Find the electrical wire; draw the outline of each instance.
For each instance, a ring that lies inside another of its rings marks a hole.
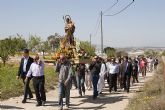
[[[111,10],[114,6],[118,4],[119,0],[115,0],[117,1],[111,6],[103,12],[103,15],[106,16],[114,16],[119,14],[124,11],[134,3],[134,0],[126,6],[121,10],[118,12],[113,14],[105,15],[104,15],[107,11]],[[95,37],[96,36],[101,25],[100,14],[99,15],[97,19],[95,27],[93,33],[94,33],[93,36]]]
[[[99,28],[100,22],[100,14],[99,14],[97,19],[95,27],[93,32],[93,36],[96,36]]]
[[[101,21],[99,21],[98,24],[97,28],[94,34],[94,38],[96,36],[100,27]]]
[[[119,14],[124,11],[134,3],[134,0],[132,2],[128,4],[128,5],[118,12],[113,14],[105,15],[103,16],[114,16]]]
[[[116,2],[114,4],[104,11],[103,10],[103,14],[104,14],[108,11],[112,9],[114,6],[118,4],[119,0],[116,0]]]

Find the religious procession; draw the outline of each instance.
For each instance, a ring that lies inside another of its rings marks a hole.
[[[0,110],[165,110],[165,36],[165,22],[164,20],[165,0],[89,0],[4,0],[0,0],[0,61]]]
[[[150,57],[146,58],[141,56],[132,58],[127,56],[119,57],[104,58],[100,56],[94,55],[96,56],[90,56],[82,49],[77,50],[76,43],[74,37],[75,26],[69,15],[64,16],[65,22],[65,31],[66,35],[60,42],[60,48],[56,52],[52,59],[56,61],[54,68],[55,68],[55,72],[58,76],[58,102],[59,110],[69,109],[71,100],[70,99],[71,90],[76,88],[80,98],[86,96],[86,91],[93,90],[93,97],[92,95],[93,100],[97,100],[98,96],[104,93],[104,88],[108,88],[109,94],[116,92],[120,89],[124,92],[129,93],[130,91],[130,86],[134,86],[134,83],[139,83],[139,74],[142,74],[143,78],[147,76],[146,72],[151,72],[156,69],[159,62],[158,59]],[[19,69],[17,76],[17,79],[21,78],[23,80],[24,88],[24,95],[22,103],[27,103],[28,98],[33,98],[33,95],[29,86],[30,81],[32,80],[37,102],[36,106],[44,106],[46,102],[47,98],[46,97],[45,86],[44,65],[44,61],[41,60],[37,53],[34,58],[29,56],[29,50],[25,48],[21,61]],[[63,100],[65,97],[65,101]]]

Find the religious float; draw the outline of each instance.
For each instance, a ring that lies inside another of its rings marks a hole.
[[[91,61],[91,56],[87,55],[89,54],[85,52],[84,49],[80,48],[78,41],[76,41],[75,37],[74,39],[75,25],[72,20],[70,16],[68,15],[67,15],[64,17],[63,18],[65,22],[65,37],[61,39],[60,40],[60,45],[58,49],[56,51],[54,55],[53,57],[52,55],[52,60],[53,60],[57,61],[60,57],[60,55],[65,55],[73,64],[84,63],[90,63]]]

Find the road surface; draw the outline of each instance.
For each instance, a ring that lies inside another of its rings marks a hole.
[[[103,94],[99,95],[99,97],[95,100],[92,99],[92,90],[86,91],[86,95],[83,97],[79,97],[78,92],[78,90],[74,89],[71,90],[71,98],[70,100],[71,104],[69,109],[72,110],[124,110],[129,102],[129,98],[130,100],[136,93],[140,92],[139,89],[143,86],[145,82],[152,78],[153,74],[154,73],[147,73],[147,77],[145,79],[140,76],[139,79],[140,83],[135,83],[132,87],[131,85],[130,93],[122,92],[124,91],[120,89],[119,88],[117,93],[113,92],[110,94],[107,87],[104,89]],[[22,100],[22,96],[13,98],[3,101],[0,102],[0,110],[8,110],[6,109],[13,110],[53,110],[58,110],[58,97],[57,90],[53,90],[47,93],[46,92],[47,98],[47,104],[46,102],[45,106],[37,107],[35,106],[36,104],[35,98],[31,100],[27,100],[27,102],[26,104],[22,104],[21,102]]]

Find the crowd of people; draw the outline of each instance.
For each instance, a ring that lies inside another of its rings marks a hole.
[[[65,98],[65,109],[69,108],[70,98],[70,91],[73,87],[74,85],[76,90],[77,89],[80,97],[85,96],[86,89],[87,90],[92,90],[93,88],[93,100],[96,100],[99,94],[102,94],[105,87],[105,85],[106,81],[109,88],[109,93],[113,92],[111,91],[117,92],[119,88],[128,93],[130,92],[130,85],[134,83],[139,83],[139,73],[141,73],[144,78],[146,77],[146,73],[148,72],[152,72],[153,70],[157,68],[158,63],[159,63],[157,58],[147,57],[148,58],[142,57],[130,58],[126,56],[119,58],[114,58],[114,57],[106,59],[97,56],[93,57],[92,62],[88,63],[84,63],[74,64],[68,59],[63,55],[61,55],[55,66],[55,73],[58,74],[58,98],[59,110],[63,110],[63,98]],[[19,71],[17,77],[18,78],[22,78],[24,85],[24,97],[22,101],[22,103],[26,103],[27,98],[29,95],[29,98],[33,98],[33,96],[29,86],[29,83],[31,79],[33,80],[33,84],[35,92],[37,104],[36,106],[41,106],[45,104],[46,102],[46,97],[44,85],[45,81],[44,70],[44,62],[40,60],[39,55],[36,55],[34,59],[29,56],[29,50],[25,48],[24,52],[24,56],[21,60]]]
[[[91,63],[89,64],[81,63],[77,64],[73,64],[64,56],[60,56],[60,58],[57,62],[55,68],[56,66],[56,71],[59,77],[59,86],[58,84],[59,92],[59,109],[62,110],[63,108],[63,98],[66,98],[65,108],[69,107],[70,94],[70,90],[74,85],[76,90],[77,88],[80,97],[85,96],[85,91],[93,88],[93,100],[97,99],[98,95],[103,93],[103,90],[105,86],[106,81],[107,82],[109,89],[110,94],[112,91],[117,92],[118,88],[122,89],[126,92],[129,93],[130,89],[130,85],[134,83],[139,83],[138,76],[139,78],[139,73],[141,73],[143,78],[145,78],[147,72],[151,72],[155,69],[157,68],[158,63],[158,59],[149,57],[145,58],[145,57],[130,58],[127,56],[120,58],[114,58],[104,59],[100,57],[96,56],[93,58]]]

